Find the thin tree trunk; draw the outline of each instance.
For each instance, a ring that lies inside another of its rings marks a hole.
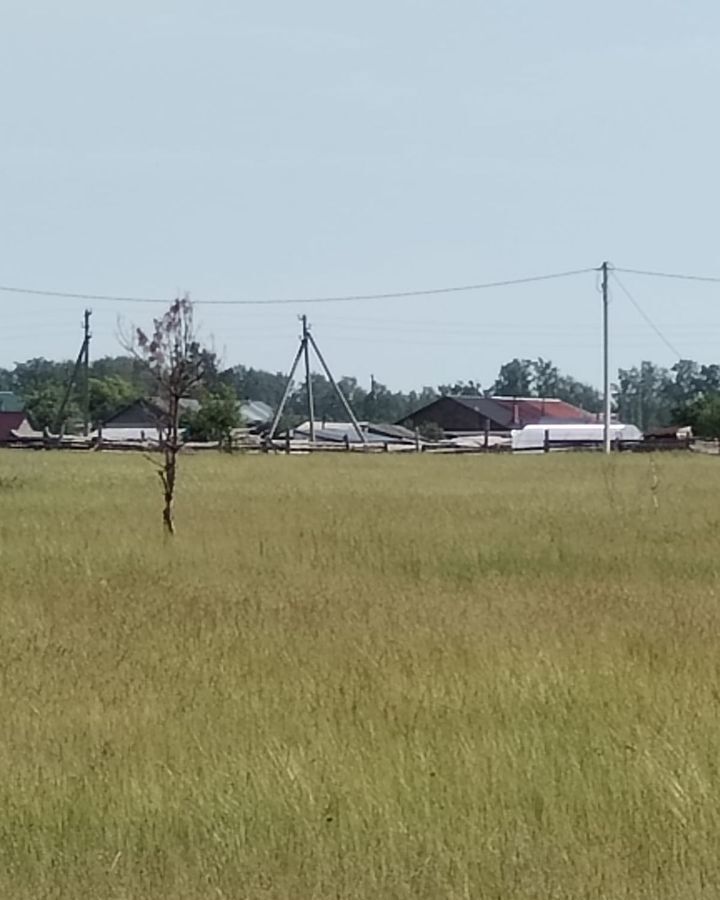
[[[167,534],[174,535],[175,531],[174,518],[174,500],[177,471],[177,456],[180,448],[179,433],[179,419],[180,411],[179,398],[172,395],[169,399],[169,426],[164,451],[164,464],[161,475],[164,491],[163,523]]]
[[[164,469],[161,474],[164,488],[164,497],[163,520],[164,526],[168,534],[172,536],[175,532],[174,517],[174,497],[176,477],[176,450],[168,447],[165,451],[165,458]]]

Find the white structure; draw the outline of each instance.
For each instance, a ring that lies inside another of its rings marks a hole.
[[[546,424],[530,425],[512,431],[512,451],[529,451],[542,452],[548,444],[548,449],[571,449],[573,445],[582,446],[603,445],[604,431],[603,422],[587,424],[583,423],[573,424]],[[617,441],[626,442],[640,442],[644,438],[637,426],[618,423],[613,423],[609,425],[611,444]]]

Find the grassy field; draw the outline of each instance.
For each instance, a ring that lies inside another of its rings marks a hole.
[[[158,478],[147,460],[132,456],[4,452],[0,465],[0,896],[14,900],[106,898],[110,900],[488,898],[679,900],[720,896],[720,468],[713,458],[561,456],[522,458],[281,458],[195,457],[184,460],[175,541],[162,540]]]

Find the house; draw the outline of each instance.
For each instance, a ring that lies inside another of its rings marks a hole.
[[[158,442],[162,439],[161,430],[166,419],[165,404],[158,398],[140,399],[125,407],[102,424],[101,431],[103,440],[110,442],[130,442],[139,441]],[[272,419],[273,409],[260,401],[248,401],[238,404],[238,409],[246,426],[252,428],[267,425]],[[184,398],[180,400],[181,414],[195,413],[202,407],[198,399]]]
[[[0,391],[0,444],[6,444],[14,442],[22,435],[32,434],[33,430],[26,415],[24,403],[17,395],[10,391]]]
[[[0,444],[8,444],[20,439],[25,435],[29,435],[33,434],[33,430],[24,411],[8,411],[0,410]]]
[[[160,424],[164,413],[162,409],[151,400],[139,399],[121,410],[104,422],[98,430],[97,435],[102,435],[102,439],[110,442],[137,441],[148,441],[157,442],[161,439]]]
[[[103,439],[111,442],[140,441],[157,442],[161,440],[161,430],[167,415],[164,405],[157,397],[152,399],[140,399],[124,408],[104,422],[99,430]],[[181,412],[193,412],[199,409],[201,404],[196,400],[183,398],[180,402]]]
[[[274,413],[272,407],[262,401],[245,400],[238,403],[238,409],[244,425],[250,427],[259,427],[269,425],[272,421]]]
[[[448,395],[439,398],[409,415],[399,423],[409,428],[418,429],[432,425],[440,428],[447,435],[489,432],[509,432],[527,425],[548,424],[592,423],[597,421],[597,416],[571,404],[556,398],[520,398],[496,396],[487,397],[479,396]]]

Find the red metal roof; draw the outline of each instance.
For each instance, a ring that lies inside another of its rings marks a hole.
[[[562,422],[595,422],[597,417],[586,411],[567,402],[554,398],[520,398],[492,397],[493,401],[507,410],[511,415],[515,424],[519,425],[548,423],[553,421]]]
[[[25,420],[26,416],[25,412],[6,412],[0,411],[0,442],[7,442],[13,440],[12,431],[18,429]]]

